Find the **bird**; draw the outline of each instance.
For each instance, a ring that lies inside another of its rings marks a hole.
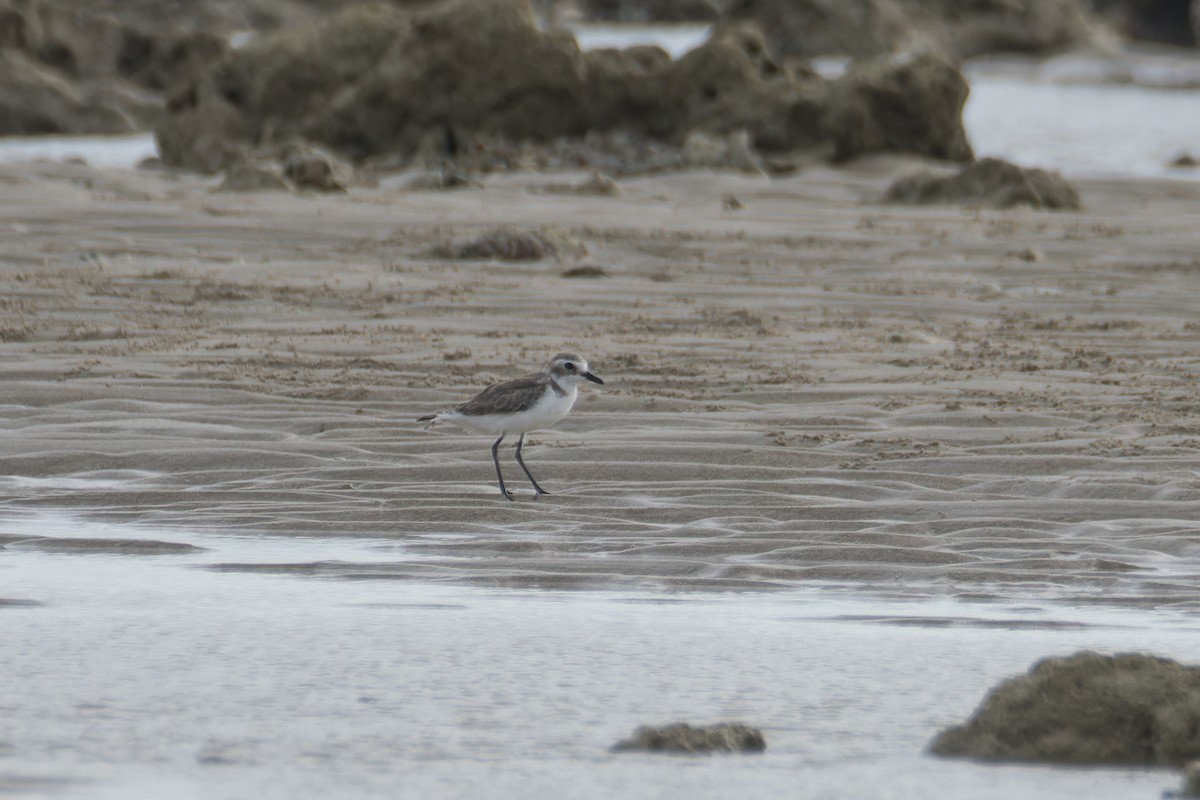
[[[554,425],[569,413],[577,398],[579,385],[585,380],[602,386],[605,382],[590,371],[586,360],[572,353],[559,353],[549,360],[543,371],[489,386],[469,400],[451,409],[420,417],[416,421],[429,423],[428,428],[445,421],[480,433],[499,434],[491,449],[501,495],[511,501],[515,496],[506,487],[498,456],[498,448],[509,434],[519,434],[514,457],[535,490],[534,499],[548,493],[535,479],[521,457],[525,433]]]

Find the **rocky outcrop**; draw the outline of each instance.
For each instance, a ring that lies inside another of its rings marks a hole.
[[[1098,16],[1113,27],[1128,39],[1178,46],[1195,46],[1200,40],[1200,4],[1187,0],[1090,0]]]
[[[888,53],[920,36],[899,0],[732,0],[725,12],[725,19],[753,22],[766,32],[771,50],[781,56],[811,57],[820,55],[873,56]]]
[[[884,151],[913,153],[952,161],[963,161],[974,157],[961,122],[961,112],[970,90],[961,72],[942,56],[926,52],[910,56],[887,57],[855,64],[837,84],[829,119],[830,132],[835,143],[835,160],[842,161],[868,153]]]
[[[1006,680],[992,690],[968,722],[942,731],[929,747],[935,755],[968,757],[985,760],[1140,766],[1151,765],[1180,766],[1200,757],[1200,667],[1186,666],[1168,659],[1139,654],[1108,656],[1082,651],[1070,657],[1046,659],[1034,665],[1026,675]]]
[[[164,107],[160,91],[180,80],[188,80],[223,54],[228,47],[222,39],[207,33],[144,32],[124,25],[112,16],[87,8],[35,0],[0,0],[0,105],[4,110],[0,134],[38,133],[117,133],[152,126]]]
[[[967,165],[954,175],[945,175],[928,171],[900,178],[886,191],[885,202],[915,204],[952,204],[1006,208],[1024,205],[1037,209],[1060,210],[1076,210],[1080,208],[1079,192],[1058,172],[1022,167],[994,158],[985,158]]]
[[[24,135],[98,133],[121,133],[133,131],[137,126],[134,115],[99,95],[75,84],[57,72],[20,51],[21,50],[0,50],[0,135]]]
[[[225,57],[200,78],[171,96],[168,116],[156,131],[165,162],[209,172],[221,169],[239,151],[298,136],[327,146],[352,159],[416,159],[426,164],[469,160],[506,142],[546,143],[612,133],[679,146],[697,132],[720,137],[743,136],[754,150],[779,151],[824,147],[843,159],[882,149],[960,160],[971,157],[960,119],[967,86],[956,66],[936,55],[882,59],[863,63],[838,80],[794,74],[771,58],[760,31],[748,25],[721,25],[702,46],[674,61],[658,47],[582,52],[572,36],[540,30],[526,0],[443,0],[414,9],[379,3],[348,8],[312,24],[267,36]]]
[[[450,154],[475,135],[538,140],[582,134],[586,128],[584,116],[584,72],[582,56],[572,36],[541,32],[528,3],[523,0],[446,0],[412,14],[389,50],[355,83],[332,98],[305,127],[306,134],[356,158],[388,151],[409,152],[415,150],[430,131],[443,133]]]
[[[811,57],[825,55],[868,56],[921,49],[935,49],[957,59],[998,52],[1046,53],[1090,40],[1087,14],[1078,0],[734,0],[725,12],[728,19],[755,21],[768,33],[770,46],[781,55]]]
[[[613,752],[639,751],[661,753],[687,753],[694,754],[720,752],[737,753],[757,753],[766,750],[766,740],[759,729],[740,723],[723,723],[707,726],[695,726],[685,723],[677,723],[672,725],[639,727],[630,738],[619,742],[612,747]]]

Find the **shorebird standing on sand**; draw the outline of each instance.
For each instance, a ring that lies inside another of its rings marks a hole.
[[[589,371],[587,361],[569,353],[560,353],[550,360],[543,371],[490,386],[468,401],[450,410],[418,418],[418,422],[429,422],[431,426],[441,422],[451,422],[477,432],[500,435],[491,448],[501,494],[511,501],[515,497],[506,488],[498,457],[498,448],[508,434],[520,433],[515,450],[516,460],[535,489],[535,499],[546,492],[536,481],[522,459],[522,447],[526,432],[552,426],[568,414],[577,398],[578,385],[585,380],[603,385],[603,381]]]

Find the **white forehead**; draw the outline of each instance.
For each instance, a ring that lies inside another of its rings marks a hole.
[[[560,354],[551,361],[550,369],[557,371],[564,370],[566,364],[570,363],[580,372],[589,370],[587,360],[571,354]]]

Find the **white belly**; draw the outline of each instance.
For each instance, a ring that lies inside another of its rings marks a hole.
[[[566,416],[572,408],[577,396],[577,388],[573,386],[563,396],[551,391],[546,392],[534,406],[525,411],[509,414],[479,415],[464,415],[452,412],[446,415],[444,419],[472,430],[493,435],[523,433],[552,426]]]

